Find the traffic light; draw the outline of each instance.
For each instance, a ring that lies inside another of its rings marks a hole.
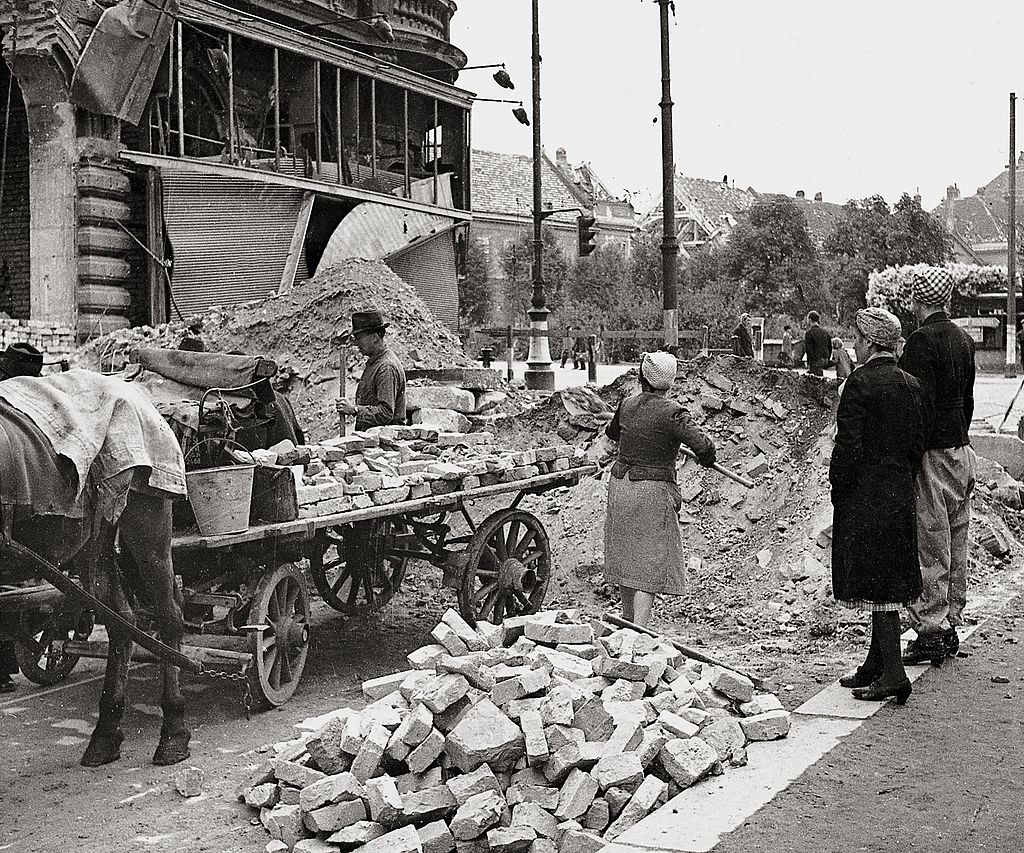
[[[590,255],[596,248],[596,242],[595,217],[582,214],[577,217],[578,241],[578,256],[583,257]]]

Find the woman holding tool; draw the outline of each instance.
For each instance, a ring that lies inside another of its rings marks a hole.
[[[605,538],[605,580],[620,587],[624,618],[645,627],[649,624],[654,594],[682,594],[685,587],[685,570],[677,516],[681,503],[675,467],[681,444],[691,448],[700,464],[708,468],[716,463],[715,448],[708,436],[693,424],[686,409],[665,395],[675,378],[678,362],[669,352],[644,353],[639,368],[641,393],[623,400],[605,432],[612,441],[619,442],[618,457],[610,472]]]
[[[904,705],[912,690],[901,660],[899,608],[920,596],[923,581],[918,561],[914,479],[921,466],[924,447],[924,420],[920,385],[914,377],[897,367],[893,351],[901,334],[898,318],[879,307],[857,311],[855,348],[859,366],[847,379],[837,412],[837,434],[829,471],[833,509],[832,581],[836,600],[845,606],[872,612],[871,642],[865,662],[855,671],[839,680],[844,687],[854,688],[853,698],[878,701],[894,695],[898,704]]]

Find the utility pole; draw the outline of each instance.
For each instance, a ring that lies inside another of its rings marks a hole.
[[[527,388],[534,390],[554,390],[554,378],[547,334],[549,312],[545,306],[543,270],[542,215],[540,79],[539,0],[532,0],[532,104],[533,160],[533,220],[534,232],[533,247],[534,257],[531,308],[528,313],[532,333],[527,360],[527,369],[524,376]]]
[[[677,306],[677,259],[679,250],[675,221],[675,194],[674,189],[675,173],[672,116],[671,79],[669,34],[669,6],[675,7],[673,0],[658,0],[660,11],[660,33],[662,89],[661,110],[663,189],[663,230],[662,253],[663,305],[663,319],[665,346],[675,347],[678,343]]]
[[[1007,278],[1006,343],[1006,360],[1004,378],[1016,378],[1017,359],[1016,354],[1016,263],[1017,259],[1016,242],[1016,180],[1017,158],[1015,138],[1015,93],[1011,92],[1009,96],[1009,182],[1007,252]]]

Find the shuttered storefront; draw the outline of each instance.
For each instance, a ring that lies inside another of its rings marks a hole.
[[[303,198],[303,190],[229,177],[197,174],[165,166],[161,168],[164,185],[164,209],[167,232],[173,246],[174,260],[172,284],[176,304],[185,315],[200,312],[214,305],[230,305],[265,297],[280,287]],[[303,259],[295,280],[307,278]]]
[[[454,243],[454,231],[449,230],[434,237],[425,239],[413,247],[385,258],[385,263],[400,277],[415,288],[434,316],[454,331],[458,328],[459,305]]]

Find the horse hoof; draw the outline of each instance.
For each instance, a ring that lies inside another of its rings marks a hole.
[[[114,762],[120,758],[120,748],[124,735],[118,732],[112,735],[99,735],[94,733],[87,748],[80,761],[81,765],[87,767],[99,767]]]
[[[153,763],[159,766],[167,766],[176,764],[190,757],[189,743],[191,734],[187,734],[162,737],[154,754]]]

